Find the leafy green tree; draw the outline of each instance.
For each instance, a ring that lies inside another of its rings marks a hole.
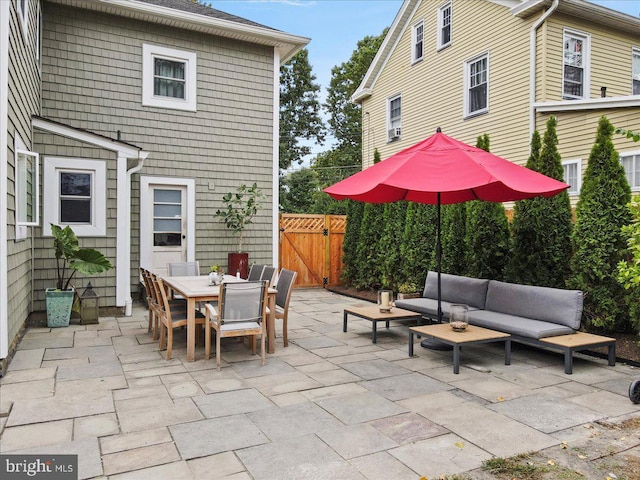
[[[572,226],[571,219],[571,207],[568,193],[564,191],[557,195],[549,198],[541,197],[518,202],[518,209],[514,214],[513,230],[514,234],[513,256],[510,263],[509,276],[521,283],[558,288],[564,288],[570,273],[571,243],[570,239]],[[533,169],[545,175],[563,181],[563,171],[560,154],[557,149],[558,140],[556,132],[557,118],[552,116],[547,122],[541,151]],[[533,138],[532,143],[532,157],[534,157],[534,143],[540,140]]]
[[[432,205],[409,202],[406,211],[406,217],[401,247],[401,253],[404,275],[403,281],[419,285],[423,285],[428,271],[434,268],[434,253],[436,240],[437,220],[437,213],[436,206]]]
[[[280,68],[280,93],[279,168],[285,170],[295,163],[300,164],[305,156],[311,153],[311,147],[299,143],[300,139],[313,140],[318,144],[322,144],[325,137],[325,128],[320,115],[321,106],[318,97],[320,86],[315,82],[316,77],[312,72],[312,68],[309,62],[307,49],[302,49]]]
[[[613,144],[612,137],[614,127],[604,115],[599,122],[594,146],[591,151],[576,209],[576,220],[571,239],[574,253],[571,264],[572,274],[569,284],[572,288],[580,289],[585,293],[583,315],[587,329],[609,331],[627,327],[628,304],[624,289],[617,280],[617,266],[624,258],[626,245],[622,227],[631,223],[631,213],[628,207],[631,195],[625,173]]]
[[[304,168],[291,172],[280,179],[280,210],[289,213],[313,213],[314,201],[313,193],[319,191],[317,175],[316,172],[309,168]]]
[[[635,333],[640,333],[640,195],[636,195],[633,200],[629,205],[632,213],[633,219],[631,224],[622,227],[622,233],[626,238],[629,251],[629,255],[627,259],[619,262],[617,269],[618,275],[618,280],[629,293],[629,298],[630,302],[629,309],[631,325]]]
[[[508,222],[504,207],[501,203],[488,202],[478,200],[467,203],[466,216],[466,235],[465,239],[467,256],[467,275],[474,277],[502,280],[508,259],[510,238]],[[477,147],[490,152],[489,135],[485,134],[477,138]]]
[[[357,248],[360,237],[360,231],[364,210],[365,203],[348,200],[344,202],[347,206],[347,220],[345,233],[343,241],[343,264],[342,281],[348,284],[354,285],[357,280],[358,265]]]
[[[380,286],[381,269],[378,261],[380,232],[379,232],[384,206],[383,204],[365,203],[362,220],[360,227],[359,240],[356,251],[357,255],[358,270],[356,274],[356,279],[355,286],[359,288],[376,288]]]

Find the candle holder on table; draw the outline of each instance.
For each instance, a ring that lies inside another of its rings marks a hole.
[[[385,313],[390,313],[393,305],[393,290],[378,290],[378,300],[377,302],[380,309],[380,312]]]

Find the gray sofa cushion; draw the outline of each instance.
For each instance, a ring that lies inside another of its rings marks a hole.
[[[397,307],[416,312],[433,319],[437,319],[437,299],[425,298],[413,298],[415,299],[396,300],[395,304]],[[453,303],[445,301],[442,301],[441,306],[443,313],[443,317],[447,320],[449,317],[449,311],[450,307]],[[469,310],[477,310],[474,308],[469,306]],[[454,303],[460,303],[459,301]]]
[[[564,325],[560,325],[556,323],[543,321],[486,310],[478,310],[474,311],[470,311],[468,315],[470,324],[503,332],[524,337],[538,339],[553,336],[570,334],[575,333],[574,330]]]
[[[485,309],[485,301],[489,280],[479,279],[447,274],[441,274],[441,299],[446,302],[458,304],[464,304],[479,309]],[[437,272],[429,271],[426,278],[423,297],[437,300]]]
[[[518,317],[524,317],[566,326],[577,331],[580,327],[583,304],[583,296],[580,290],[566,290],[543,287],[514,284],[491,280],[488,286],[485,308],[489,311],[497,312]]]

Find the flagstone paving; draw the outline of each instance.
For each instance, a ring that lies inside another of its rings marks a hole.
[[[371,344],[371,322],[353,318],[346,333],[342,331],[342,309],[363,302],[321,290],[294,290],[289,318],[289,347],[284,349],[279,329],[275,353],[268,356],[264,367],[248,346],[233,338],[222,342],[222,369],[217,371],[214,358],[205,361],[203,347],[196,348],[196,362],[186,362],[185,329],[176,331],[172,360],[167,361],[147,330],[147,308],[135,304],[132,317],[105,317],[96,325],[28,329],[0,385],[0,453],[78,454],[80,479],[105,478],[116,480],[167,479],[340,479],[397,480],[465,473],[472,476],[486,459],[561,448],[564,443],[591,458],[640,451],[640,435],[629,434],[600,445],[595,431],[602,422],[616,422],[640,416],[640,407],[628,401],[628,385],[638,377],[638,369],[625,365],[607,366],[606,361],[576,354],[573,375],[565,375],[562,355],[513,344],[512,365],[505,366],[502,346],[489,344],[462,350],[459,375],[452,374],[452,353],[415,348],[414,357],[408,358],[407,325],[395,324],[378,330],[378,344]]]

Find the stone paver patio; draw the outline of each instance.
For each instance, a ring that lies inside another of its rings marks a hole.
[[[409,359],[407,325],[400,323],[378,331],[378,344],[371,344],[371,322],[352,319],[347,333],[342,332],[342,310],[361,301],[316,289],[294,291],[291,303],[289,347],[283,348],[281,335],[264,368],[246,345],[230,338],[223,345],[221,372],[215,369],[215,359],[204,360],[202,346],[196,350],[196,362],[187,363],[184,332],[176,334],[172,361],[167,361],[147,332],[147,308],[134,306],[132,317],[101,318],[99,324],[58,329],[32,328],[27,331],[4,378],[0,380],[0,453],[79,454],[79,478],[140,479],[416,479],[476,470],[486,459],[551,448],[566,442],[577,448],[592,436],[600,421],[620,421],[640,414],[640,406],[630,403],[626,391],[640,371],[625,365],[607,366],[605,360],[576,355],[573,375],[565,375],[562,355],[513,344],[512,365],[505,366],[502,344],[463,349],[459,375],[452,373],[451,352],[430,351],[416,345],[414,357]],[[640,456],[637,434],[617,445]]]

